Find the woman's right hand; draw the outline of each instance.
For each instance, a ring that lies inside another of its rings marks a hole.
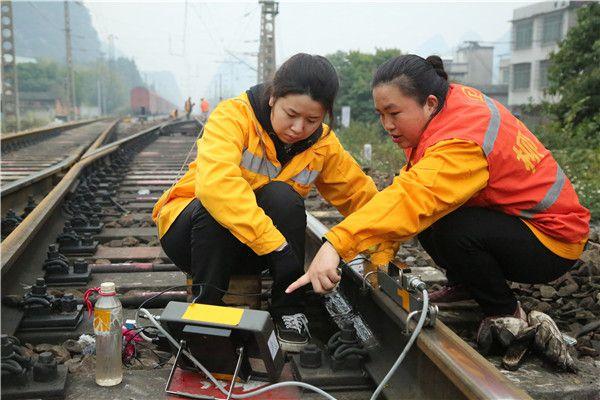
[[[325,242],[317,253],[310,265],[306,273],[293,283],[286,289],[286,293],[290,293],[299,288],[312,282],[313,290],[317,293],[325,294],[333,290],[341,279],[338,271],[338,267],[340,262],[340,257],[335,249],[329,242]]]

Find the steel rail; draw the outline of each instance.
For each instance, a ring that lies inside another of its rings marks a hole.
[[[433,328],[424,329],[418,337],[416,349],[411,350],[409,357],[412,361],[408,367],[412,372],[395,373],[402,376],[396,378],[397,382],[390,381],[389,386],[409,386],[413,384],[430,385],[438,390],[444,385],[437,379],[431,379],[432,369],[435,368],[452,384],[465,399],[532,399],[527,393],[516,386],[493,365],[452,331],[442,322],[438,320]],[[368,324],[390,327],[396,326],[396,332],[403,330],[408,313],[394,302],[390,297],[378,288],[374,288],[368,296],[349,293],[350,297],[356,299],[360,297],[360,302],[370,304],[364,307],[354,305]],[[321,239],[328,230],[321,222],[309,213],[307,213],[307,237],[312,243],[312,249],[307,249],[307,253],[321,246]],[[391,364],[388,352],[382,351],[380,348],[369,353],[374,363],[385,364],[368,370],[376,382],[380,381]],[[344,270],[344,276],[357,285],[362,286],[363,277],[349,268]],[[376,329],[376,335],[391,337],[390,331],[382,332]],[[439,394],[439,398],[454,398],[454,393]],[[391,339],[397,343],[405,339],[397,334]],[[384,319],[390,320],[386,325],[380,321]],[[350,293],[353,284],[347,284]],[[424,362],[421,358],[427,358],[429,362]],[[415,395],[414,391],[410,394]]]
[[[67,194],[76,181],[80,174],[88,165],[109,154],[117,150],[122,144],[130,142],[140,137],[159,130],[161,125],[158,124],[137,134],[125,138],[118,141],[107,144],[96,149],[83,156],[78,162],[73,165],[61,180],[44,198],[33,211],[29,214],[1,244],[0,249],[0,254],[2,254],[2,259],[0,263],[0,276],[4,277],[13,267],[15,262],[31,242],[34,236],[38,233],[50,216],[59,205],[61,201]]]
[[[0,146],[2,146],[19,141],[23,139],[46,134],[60,132],[96,122],[107,118],[103,117],[71,122],[55,126],[31,129],[8,134],[0,135]]]
[[[7,195],[29,186],[41,180],[54,175],[70,167],[82,157],[99,148],[111,133],[113,133],[119,122],[119,119],[115,119],[111,125],[101,133],[95,141],[87,148],[85,146],[81,146],[74,149],[68,157],[62,161],[58,163],[8,184],[0,188],[0,198],[3,198]]]

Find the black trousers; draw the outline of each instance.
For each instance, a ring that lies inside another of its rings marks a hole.
[[[255,192],[258,205],[263,209],[294,250],[299,260],[298,269],[294,271],[279,271],[277,267],[270,265],[268,255],[259,256],[247,246],[239,241],[229,230],[221,225],[211,216],[198,199],[194,199],[179,215],[161,239],[161,244],[166,254],[181,270],[191,275],[195,284],[205,283],[205,286],[194,285],[193,290],[198,302],[209,304],[222,304],[221,299],[228,286],[231,274],[258,274],[268,266],[273,277],[271,311],[277,314],[285,314],[301,312],[304,305],[304,290],[300,290],[288,295],[283,291],[304,273],[305,236],[306,222],[304,199],[288,184],[275,180]]]
[[[570,270],[576,261],[562,258],[558,256],[545,247],[519,218],[485,208],[462,207],[439,220],[417,236],[420,243],[438,266],[446,269],[449,284],[462,284],[466,286],[487,316],[512,314],[516,308],[517,301],[506,280],[531,284],[548,282],[558,278]]]

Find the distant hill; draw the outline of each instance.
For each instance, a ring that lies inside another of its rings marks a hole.
[[[435,55],[444,56],[451,55],[452,51],[450,46],[446,42],[444,38],[441,34],[436,34],[431,37],[425,41],[417,48],[416,53],[417,54],[423,57],[427,57],[431,55]]]
[[[13,12],[15,36],[15,49],[18,56],[25,57],[49,59],[63,64],[66,62],[64,24],[64,3],[60,1],[13,1]],[[73,59],[75,64],[87,63],[97,60],[101,54],[101,44],[97,33],[93,27],[90,14],[86,7],[80,3],[69,1],[70,22],[72,37]]]

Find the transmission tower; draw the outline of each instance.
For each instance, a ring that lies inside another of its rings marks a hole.
[[[1,102],[2,120],[5,127],[10,123],[15,123],[17,132],[20,130],[19,98],[18,93],[18,84],[16,64],[16,56],[13,37],[14,37],[12,3],[10,0],[2,0],[1,7],[1,49],[2,63],[1,67],[2,81],[2,95]]]
[[[260,0],[261,8],[261,24],[260,41],[258,57],[257,79],[258,83],[265,82],[272,79],[276,69],[275,52],[275,17],[278,13],[278,2],[267,0]]]
[[[68,1],[64,0],[64,19],[65,29],[66,51],[67,77],[66,82],[68,102],[69,120],[75,120],[75,109],[76,105],[75,98],[75,86],[72,53],[72,51],[70,21],[69,6]]]

